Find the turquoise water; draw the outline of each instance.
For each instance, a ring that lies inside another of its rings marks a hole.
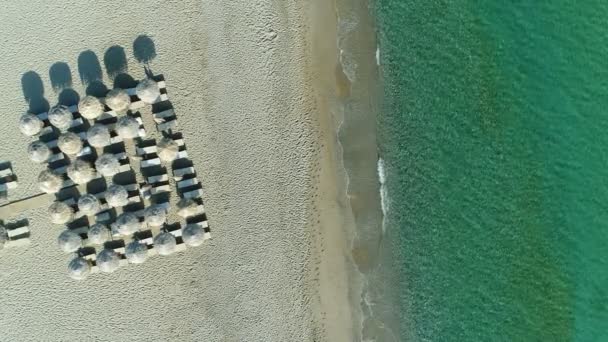
[[[608,21],[608,1],[437,1],[375,0],[385,94],[383,112],[379,119],[380,152],[385,162],[387,194],[390,207],[386,219],[385,248],[391,252],[390,265],[398,278],[395,304],[400,315],[395,329],[404,341],[608,341]]]

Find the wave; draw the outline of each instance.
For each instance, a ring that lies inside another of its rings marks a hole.
[[[378,173],[378,177],[380,184],[380,191],[381,207],[383,216],[382,221],[382,233],[384,234],[386,230],[386,218],[390,207],[390,203],[388,195],[388,189],[386,183],[386,172],[384,160],[379,157],[377,167]]]

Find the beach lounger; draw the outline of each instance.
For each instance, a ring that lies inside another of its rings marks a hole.
[[[0,192],[4,192],[9,190],[17,188],[18,184],[16,180],[12,180],[4,183],[0,183]]]
[[[165,192],[170,192],[171,190],[170,185],[166,184],[168,185],[162,185],[150,188],[150,194],[153,195],[154,195]]]
[[[136,150],[137,155],[143,156],[149,154],[156,154],[157,152],[157,146],[155,145],[151,146],[143,147],[137,147]]]
[[[177,124],[177,119],[175,113],[173,109],[169,109],[158,113],[153,113],[153,117],[155,122],[157,126],[157,130],[160,132],[167,131],[173,129]]]
[[[140,168],[144,168],[161,165],[161,163],[160,158],[154,158],[150,159],[142,160],[140,164]]]
[[[8,177],[9,176],[13,175],[13,172],[11,168],[9,168],[11,167],[0,170],[0,178]]]
[[[198,184],[199,184],[197,178],[190,178],[188,179],[182,180],[178,182],[177,183],[177,188],[180,189]]]
[[[182,193],[182,197],[185,198],[193,199],[195,198],[199,198],[203,196],[203,192],[202,189],[197,189],[195,190],[194,190]]]
[[[169,179],[168,175],[166,174],[167,173],[163,174],[155,176],[151,176],[147,178],[147,183],[149,184],[153,184],[163,182],[167,182]]]
[[[182,150],[178,152],[178,156],[177,156],[176,160],[179,159],[183,159],[188,158],[188,154],[186,150]]]
[[[194,167],[185,167],[187,168],[175,169],[173,171],[173,177],[175,181],[179,181],[183,179],[184,176],[195,174],[195,170]]]

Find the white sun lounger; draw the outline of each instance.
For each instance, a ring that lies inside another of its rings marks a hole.
[[[149,184],[153,184],[163,182],[165,182],[169,180],[169,178],[167,174],[160,174],[162,175],[151,176],[147,178],[147,183]]]
[[[185,167],[187,168],[175,169],[173,171],[173,177],[175,181],[180,181],[184,176],[188,175],[195,174],[195,170],[194,167]]]
[[[137,155],[143,156],[144,155],[149,154],[153,154],[157,153],[157,146],[155,145],[151,145],[153,146],[141,147],[137,147],[136,150]]]
[[[177,182],[177,185],[178,189],[184,188],[190,186],[198,184],[200,184],[197,178],[189,178],[191,179],[182,180]]]
[[[160,185],[162,186],[152,187],[150,190],[151,195],[153,195],[164,192],[171,192],[170,185]]]
[[[178,152],[178,156],[177,156],[176,160],[179,159],[184,159],[188,158],[188,154],[186,150],[182,150]]]
[[[203,192],[202,189],[198,189],[183,193],[182,192],[182,197],[191,199],[198,198],[203,196]]]
[[[10,167],[5,169],[0,170],[0,178],[1,178],[13,175],[13,172],[11,168]]]
[[[160,158],[151,158],[153,159],[142,160],[140,166],[141,168],[145,168],[153,166],[156,166],[161,164]]]
[[[0,192],[2,192],[13,189],[17,188],[18,184],[17,181],[13,180],[5,183],[0,183]]]

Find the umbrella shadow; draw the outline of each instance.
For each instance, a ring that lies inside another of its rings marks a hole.
[[[128,69],[127,60],[124,48],[120,46],[115,45],[107,49],[104,55],[104,63],[106,70],[106,72],[110,80],[114,80],[115,77],[120,74],[127,73]]]
[[[49,103],[44,96],[44,86],[40,75],[33,71],[28,71],[22,75],[21,81],[22,89],[25,101],[29,104],[29,112],[36,114],[39,113],[46,112],[50,109]]]
[[[140,63],[147,64],[151,62],[156,56],[156,48],[153,40],[147,35],[140,35],[134,40],[133,45],[133,50],[135,59]]]
[[[115,76],[113,86],[115,88],[127,89],[136,87],[138,83],[133,77],[128,74],[124,73],[122,73]]]
[[[86,50],[81,53],[78,58],[78,69],[81,82],[86,88],[85,91],[86,95],[89,95],[97,97],[105,97],[108,91],[107,87],[103,82],[103,73],[101,65],[97,56],[92,50]]]
[[[58,103],[61,105],[70,106],[78,104],[80,100],[80,95],[74,90],[70,88],[65,88],[67,89],[62,90],[58,98]]]
[[[94,52],[90,50],[86,50],[81,53],[78,58],[78,70],[80,78],[82,84],[86,86],[94,82],[101,82],[103,79],[103,75],[101,66],[99,60],[97,56]]]
[[[72,79],[71,70],[68,64],[64,62],[57,62],[52,65],[49,70],[49,75],[52,87],[55,92],[59,92],[64,89],[72,87]]]

